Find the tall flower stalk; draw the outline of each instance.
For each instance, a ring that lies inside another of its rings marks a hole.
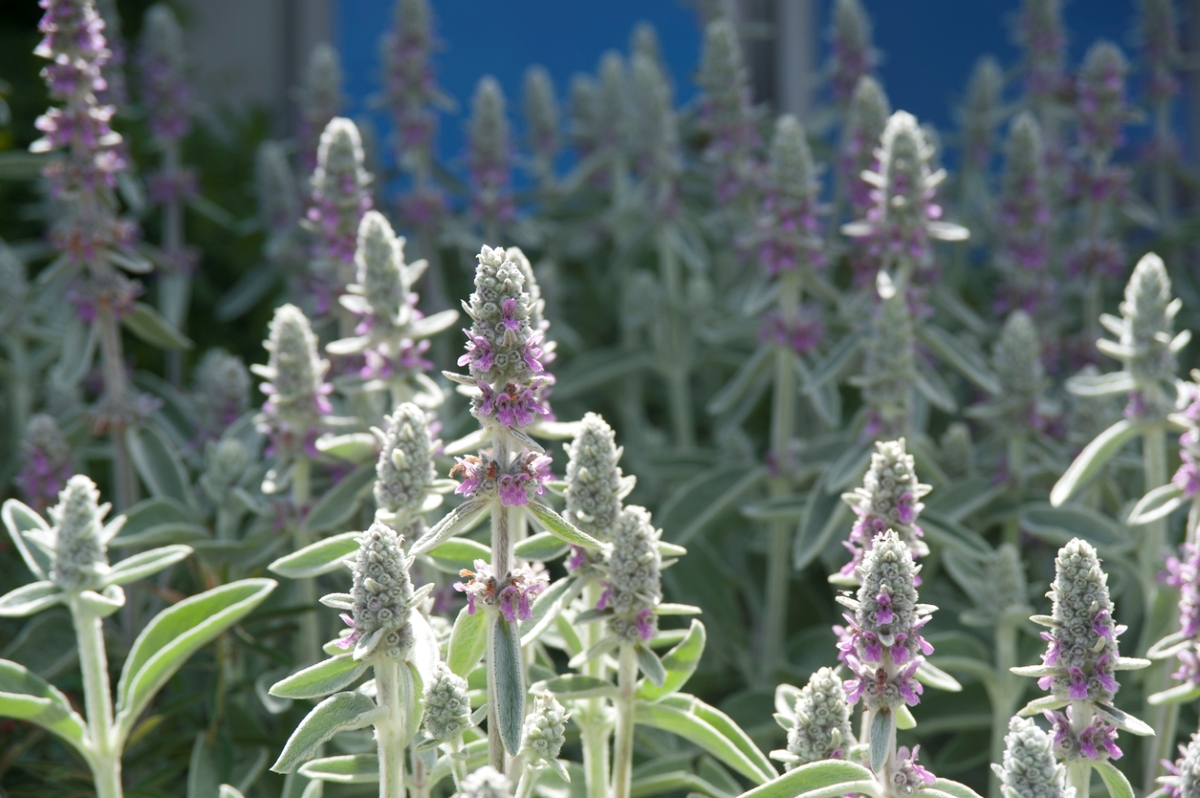
[[[121,319],[134,311],[134,301],[143,289],[124,272],[145,273],[150,265],[132,249],[132,228],[118,217],[115,190],[118,174],[127,167],[119,147],[122,138],[109,125],[116,108],[102,103],[96,96],[108,87],[103,71],[111,55],[104,38],[104,25],[91,0],[41,0],[45,12],[39,25],[43,37],[34,54],[51,62],[41,71],[52,99],[60,104],[38,118],[36,125],[43,136],[31,145],[31,151],[60,153],[43,170],[60,209],[49,240],[60,254],[56,266],[77,275],[72,297],[80,318],[92,327],[93,340],[98,339],[103,365],[104,395],[93,413],[93,425],[99,433],[110,433],[118,508],[128,508],[137,501],[138,486],[124,431],[139,420],[146,409],[133,394],[127,381],[120,329]]]
[[[198,252],[184,244],[184,204],[196,194],[196,178],[193,171],[182,166],[180,149],[182,140],[190,132],[192,91],[183,74],[186,66],[182,32],[172,10],[164,4],[156,4],[146,12],[139,63],[142,81],[142,98],[147,114],[150,133],[161,156],[160,169],[148,179],[150,199],[162,208],[162,259],[164,267],[158,281],[159,307],[166,319],[178,330],[184,331],[191,293],[191,275],[197,264]],[[182,358],[179,350],[168,352],[167,369],[169,379],[178,386],[182,378]]]

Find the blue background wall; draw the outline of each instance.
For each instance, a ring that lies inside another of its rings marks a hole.
[[[520,79],[526,66],[537,62],[550,69],[562,97],[572,73],[594,70],[600,55],[609,48],[626,49],[631,28],[640,20],[650,21],[658,29],[667,63],[674,74],[679,99],[685,101],[696,93],[691,78],[699,58],[700,32],[695,14],[677,0],[432,0],[443,49],[435,59],[440,85],[461,104],[459,114],[443,118],[439,147],[442,158],[451,159],[462,154],[465,111],[476,80],[485,73],[496,75],[508,95],[514,124],[519,124]],[[953,109],[976,57],[990,52],[1010,68],[1018,54],[1011,42],[1014,19],[1020,0],[863,0],[874,21],[875,42],[885,57],[880,72],[895,107],[906,109],[946,131],[953,123]],[[379,35],[392,24],[393,0],[338,0],[335,23],[337,42],[343,55],[352,115],[366,113],[365,99],[379,89]],[[1075,0],[1065,6],[1072,62],[1077,64],[1090,42],[1105,36],[1132,53],[1135,0]],[[819,26],[823,62],[829,2],[821,2]],[[376,115],[378,129],[384,134],[389,127],[383,115]]]

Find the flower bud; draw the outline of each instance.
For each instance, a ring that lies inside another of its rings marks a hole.
[[[603,542],[613,539],[622,512],[623,474],[618,462],[623,452],[615,443],[615,433],[602,417],[593,413],[587,413],[580,423],[578,435],[567,447],[568,461],[566,476],[566,518],[582,531]]]
[[[718,200],[724,202],[740,194],[749,185],[752,151],[758,144],[758,139],[749,78],[736,30],[730,20],[722,19],[709,24],[706,29],[702,58],[697,81],[703,92],[701,99],[701,122],[710,137],[704,155],[718,165],[717,186]]]
[[[1173,408],[1177,398],[1175,383],[1176,364],[1172,344],[1174,336],[1174,319],[1181,306],[1181,301],[1171,297],[1171,282],[1162,259],[1150,252],[1138,262],[1126,287],[1124,300],[1120,306],[1122,319],[1102,315],[1102,323],[1112,332],[1118,335],[1117,346],[1106,340],[1099,343],[1101,351],[1122,361],[1135,385],[1125,414],[1142,420],[1157,421],[1164,419]]]
[[[849,198],[852,215],[856,218],[866,215],[872,203],[872,186],[861,177],[864,171],[876,172],[879,168],[876,146],[887,124],[891,111],[887,97],[878,81],[870,75],[864,75],[857,81],[848,109],[839,147],[839,174],[845,195]]]
[[[190,111],[192,92],[184,77],[184,62],[183,33],[171,8],[164,3],[156,3],[146,11],[143,26],[140,70],[142,79],[143,103],[147,111],[149,128],[153,136],[161,141],[177,141],[187,135],[190,127]]]
[[[892,441],[878,442],[862,486],[842,497],[857,517],[846,546],[853,554],[852,561],[841,569],[843,574],[852,574],[875,538],[882,532],[894,530],[909,547],[914,558],[927,555],[930,551],[922,539],[923,533],[916,521],[925,505],[919,500],[930,492],[931,486],[920,483],[916,474],[914,457],[905,451],[905,438]]]
[[[844,758],[855,741],[850,722],[850,708],[842,681],[832,668],[822,667],[813,674],[796,699],[794,711],[794,726],[787,731],[787,749],[796,759],[788,765],[789,770],[801,765],[825,759]]]
[[[316,168],[313,174],[312,206],[307,213],[307,225],[315,234],[317,241],[317,278],[324,281],[323,288],[339,293],[350,280],[361,218],[373,203],[369,189],[371,177],[364,167],[365,157],[360,134],[356,125],[348,119],[337,117],[329,122],[321,135]],[[327,297],[318,297],[322,304],[332,301]]]
[[[98,589],[102,578],[109,570],[106,545],[103,536],[103,520],[111,505],[99,506],[99,492],[91,479],[83,475],[74,475],[60,494],[58,504],[47,511],[54,524],[52,529],[54,549],[50,578],[64,592],[73,593]]]
[[[777,121],[770,150],[767,174],[767,189],[752,240],[757,245],[760,264],[770,277],[795,269],[810,270],[824,266],[823,241],[817,216],[821,188],[804,129],[792,115],[784,115]]]
[[[235,437],[226,437],[216,441],[209,441],[205,447],[204,470],[199,480],[201,486],[211,501],[220,506],[230,499],[230,493],[257,464],[252,454],[242,442]]]
[[[21,442],[21,468],[14,481],[26,501],[39,511],[52,504],[73,474],[70,449],[53,417],[45,414],[34,414],[29,420]]]
[[[1004,81],[1003,72],[997,60],[991,56],[984,56],[977,61],[971,75],[968,85],[965,105],[961,113],[964,165],[983,172],[988,169],[994,144],[994,130],[1002,114],[1001,103]]]
[[[205,437],[217,437],[250,409],[251,376],[242,359],[218,347],[207,351],[197,366],[193,376],[192,399],[200,420],[199,427]]]
[[[424,694],[424,704],[423,729],[427,737],[440,741],[452,741],[458,739],[470,726],[471,709],[467,693],[468,687],[465,679],[453,673],[444,662],[440,661],[436,665],[433,677],[425,687]]]
[[[1164,784],[1164,790],[1168,798],[1200,798],[1200,730],[1192,735],[1187,745],[1179,745],[1181,757],[1174,763],[1163,760],[1163,765],[1170,775],[1159,779],[1159,782]]]
[[[638,506],[630,506],[623,509],[612,539],[613,547],[607,563],[607,587],[600,601],[599,609],[613,609],[614,615],[609,621],[610,631],[623,642],[637,644],[650,640],[657,635],[657,620],[655,608],[661,600],[662,592],[660,572],[662,559],[656,546],[662,531],[654,527],[649,510]]]
[[[532,66],[525,71],[523,97],[529,149],[538,161],[538,170],[543,173],[552,173],[554,161],[559,149],[559,109],[552,78],[546,69],[540,66]]]
[[[386,430],[377,434],[381,439],[381,448],[376,468],[378,478],[373,489],[378,510],[407,520],[417,516],[436,476],[434,461],[434,443],[431,437],[428,418],[425,411],[413,403],[401,403],[386,421]]]
[[[878,59],[872,44],[871,21],[859,0],[836,0],[832,13],[832,21],[829,35],[831,52],[829,70],[832,91],[835,103],[843,108],[850,100],[861,79],[872,71]]]
[[[378,656],[400,659],[407,654],[414,641],[410,615],[414,607],[413,589],[409,573],[410,563],[403,550],[403,538],[385,524],[376,521],[363,535],[352,569],[353,579],[351,594],[354,603],[353,617],[341,616],[355,631],[337,643],[342,648],[354,647],[354,659]]]
[[[868,420],[864,434],[870,437],[890,437],[904,433],[909,429],[916,375],[914,356],[915,345],[913,323],[905,297],[894,289],[877,305],[867,339],[862,373],[850,381],[861,389],[863,400],[868,408]]]
[[[1066,768],[1055,759],[1051,737],[1030,719],[1014,717],[1009,721],[1009,731],[1005,738],[1005,747],[1002,764],[992,765],[1008,798],[1073,798],[1075,790],[1066,785]]]
[[[566,722],[569,714],[550,691],[546,691],[535,698],[535,706],[525,719],[521,750],[534,762],[550,762],[557,759],[565,740]]]
[[[311,170],[319,160],[319,141],[330,122],[339,114],[345,102],[342,92],[343,75],[340,60],[336,49],[326,42],[320,42],[313,48],[308,62],[305,84],[302,92],[300,125],[305,148],[302,157],[304,167]]]
[[[1098,41],[1091,46],[1086,54],[1077,79],[1077,106],[1079,113],[1079,139],[1083,149],[1094,157],[1107,158],[1124,142],[1122,127],[1132,117],[1126,102],[1125,83],[1128,72],[1128,64],[1120,49],[1109,41]]]
[[[277,308],[269,327],[269,339],[263,343],[269,354],[269,363],[265,366],[255,364],[250,370],[268,380],[259,387],[268,397],[264,407],[263,421],[264,431],[271,435],[277,448],[282,447],[282,453],[295,454],[312,444],[322,423],[322,417],[332,412],[327,396],[333,387],[323,381],[330,364],[318,356],[317,339],[306,316],[299,308],[289,304]]]
[[[962,422],[953,422],[947,428],[939,440],[941,455],[940,460],[944,470],[950,475],[956,477],[972,476],[974,472],[974,444],[969,426]]]
[[[659,65],[650,56],[635,54],[631,62],[628,97],[628,110],[625,116],[626,127],[624,137],[636,171],[649,178],[663,181],[673,179],[682,168],[679,147],[677,123],[670,86]]]
[[[463,780],[461,792],[463,798],[511,798],[512,785],[508,778],[490,766],[485,766],[470,774]]]
[[[1051,214],[1041,130],[1034,116],[1026,111],[1017,116],[1009,130],[996,224],[998,265],[1005,276],[1004,292],[1007,306],[1023,309],[1032,313],[1044,308],[1053,296],[1054,286],[1047,273],[1050,252]]]
[[[1018,420],[1027,423],[1035,405],[1046,387],[1046,379],[1041,360],[1041,346],[1036,329],[1030,316],[1021,309],[1010,314],[993,348],[992,365],[998,381],[1004,391],[1004,398],[1018,408]]]
[[[1025,0],[1018,18],[1016,42],[1024,51],[1026,90],[1035,103],[1056,99],[1065,86],[1066,37],[1062,17],[1061,0]]]
[[[498,81],[488,74],[478,82],[471,103],[471,113],[467,128],[468,148],[468,160],[475,192],[472,202],[475,213],[484,221],[506,221],[512,218],[514,210],[509,190],[511,175],[511,155],[510,128],[506,113],[506,99]]]

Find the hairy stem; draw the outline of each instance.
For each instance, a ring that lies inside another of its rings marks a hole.
[[[379,657],[373,667],[377,691],[377,704],[388,709],[387,718],[375,725],[378,750],[380,782],[380,798],[406,798],[405,781],[405,759],[409,734],[408,708],[412,701],[413,689],[411,672],[405,664],[390,657]]]
[[[587,798],[608,798],[609,745],[610,730],[605,698],[590,698],[584,702],[582,712],[574,719],[581,731]],[[587,651],[599,641],[602,631],[600,623],[592,623],[583,625],[583,650]],[[603,657],[594,657],[583,664],[583,675],[604,679],[606,669]],[[589,609],[597,605],[601,592],[600,585],[593,579],[584,589],[584,606]]]
[[[317,661],[321,656],[322,648],[317,611],[318,593],[315,576],[297,580],[298,599],[304,611],[300,619],[300,634],[297,640],[296,658],[299,663],[306,664]],[[302,526],[303,516],[310,499],[311,487],[311,463],[306,456],[301,455],[296,459],[292,476],[292,506],[296,516],[296,524],[293,532],[296,551],[312,543],[312,537]]]
[[[611,798],[631,798],[634,724],[634,708],[637,673],[636,651],[632,644],[624,643],[620,647],[618,679],[618,696],[616,702],[616,724]]]
[[[492,571],[497,583],[505,582],[511,569],[514,542],[512,535],[510,510],[495,499],[491,515],[492,525],[491,547],[492,555]],[[500,734],[497,708],[498,704],[496,693],[496,666],[491,653],[495,651],[495,624],[489,623],[488,642],[487,677],[489,701],[488,721],[489,762],[498,772],[505,773],[505,750]],[[503,470],[507,468],[509,457],[504,430],[496,429],[493,435],[493,456]]]
[[[666,296],[667,314],[667,351],[664,359],[667,366],[667,378],[672,421],[676,443],[680,448],[691,448],[696,445],[689,374],[690,368],[686,324],[684,314],[685,302],[684,289],[678,254],[662,228],[656,238],[659,270]]]
[[[91,764],[98,798],[122,798],[120,753],[113,725],[113,711],[107,658],[101,618],[80,603],[78,596],[73,594],[68,601],[77,637],[79,658],[83,681],[88,732],[95,754]]]
[[[1023,692],[1023,679],[1011,673],[1010,668],[1018,664],[1017,655],[1017,642],[1020,624],[1006,617],[997,621],[994,636],[996,671],[993,690],[990,696],[992,712],[991,747],[990,762],[1001,763],[1005,747],[1005,737],[1010,719],[1015,713]],[[993,771],[989,776],[989,798],[1001,798],[1002,794],[999,779]]]
[[[124,369],[124,360],[119,325],[109,302],[102,302],[98,304],[95,323],[98,330],[103,363],[104,395],[110,411],[127,411],[128,395]],[[113,452],[116,492],[116,510],[121,511],[129,508],[138,501],[138,485],[132,461],[125,438],[125,427],[123,423],[112,423],[109,430]]]

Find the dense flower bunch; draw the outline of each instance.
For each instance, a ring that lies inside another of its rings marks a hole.
[[[1017,42],[1024,50],[1026,90],[1035,104],[1059,99],[1066,86],[1067,80],[1065,68],[1067,43],[1062,21],[1061,0],[1025,0],[1018,19]]]
[[[487,226],[512,221],[515,211],[511,190],[512,157],[509,125],[506,114],[506,99],[498,81],[487,75],[477,85],[471,104],[471,115],[468,124],[468,160],[473,188],[472,209],[479,221]]]
[[[908,546],[914,559],[929,554],[929,549],[922,539],[924,533],[916,522],[925,505],[919,500],[930,492],[931,486],[918,482],[913,455],[906,452],[904,437],[897,440],[876,443],[870,466],[864,478],[863,486],[843,495],[843,499],[852,509],[856,517],[849,539],[842,544],[852,553],[852,560],[841,569],[842,574],[848,576],[855,574],[880,533],[892,531]]]
[[[654,638],[658,631],[655,609],[662,598],[661,573],[662,561],[656,545],[662,531],[654,527],[649,511],[642,507],[630,506],[624,508],[613,534],[612,549],[604,568],[607,573],[605,590],[597,608],[613,612],[608,622],[610,631],[620,641],[630,643],[644,643]]]
[[[394,29],[386,32],[381,41],[381,53],[385,71],[384,99],[395,123],[397,152],[409,170],[419,169],[430,156],[430,150],[438,119],[431,106],[442,102],[441,92],[437,88],[430,57],[435,46],[430,9],[427,0],[400,0],[396,3]]]
[[[1181,546],[1180,555],[1167,557],[1163,582],[1180,591],[1179,612],[1180,629],[1178,634],[1181,639],[1173,648],[1175,657],[1179,660],[1179,670],[1172,675],[1175,680],[1200,685],[1200,546],[1185,541]]]
[[[913,676],[933,647],[919,634],[935,607],[917,603],[916,579],[921,567],[914,564],[909,546],[891,529],[875,536],[856,572],[861,582],[856,599],[843,595],[837,599],[854,612],[844,614],[848,624],[848,635],[839,645],[853,677],[844,683],[851,705],[861,700],[871,713],[894,712],[902,705],[916,706],[924,687]]]
[[[607,542],[612,539],[621,517],[622,499],[633,487],[633,477],[625,477],[618,463],[624,450],[616,445],[614,431],[601,416],[588,412],[581,421],[577,435],[567,447],[568,461],[566,472],[566,506],[565,517],[578,528],[601,542]],[[575,571],[592,562],[587,550],[574,545],[568,567]]]
[[[964,167],[980,171],[987,171],[993,151],[995,127],[1001,116],[1001,98],[1004,80],[1002,68],[995,58],[986,55],[977,62],[968,83],[966,99],[962,113]]]
[[[634,170],[647,178],[656,189],[655,200],[660,212],[669,215],[675,212],[675,183],[682,168],[682,157],[679,150],[679,135],[671,88],[658,62],[648,54],[636,53],[630,63],[629,78],[629,109],[625,116],[625,136]]]
[[[139,61],[142,83],[142,100],[147,112],[149,128],[159,147],[165,150],[177,145],[188,133],[191,127],[193,91],[184,74],[183,34],[173,13],[167,5],[156,4],[147,11]],[[176,162],[167,162],[162,169],[148,179],[148,190],[152,199],[163,204],[185,200],[196,194],[196,177],[192,170],[181,168]]]
[[[766,191],[751,242],[757,246],[759,263],[769,276],[774,277],[788,271],[817,269],[824,266],[823,248],[818,217],[821,187],[803,128],[793,116],[785,115],[777,123],[771,145],[766,175]]]
[[[529,148],[534,160],[532,171],[541,181],[552,179],[554,172],[554,162],[560,148],[560,114],[553,81],[548,71],[539,65],[526,70],[523,81],[523,102]]]
[[[14,481],[26,501],[36,510],[41,511],[53,502],[74,472],[70,449],[53,417],[46,414],[36,414],[30,418],[21,443],[21,468]]]
[[[1037,317],[1050,309],[1054,293],[1054,284],[1049,273],[1052,217],[1044,164],[1045,157],[1040,128],[1033,114],[1024,112],[1015,119],[1010,128],[1006,149],[996,223],[999,265],[1005,275],[1002,297],[1003,309],[1020,309]]]
[[[1195,798],[1200,795],[1200,731],[1192,735],[1187,745],[1179,745],[1180,759],[1173,763],[1164,759],[1162,763],[1169,775],[1158,780],[1164,785],[1164,791],[1169,798]]]
[[[907,299],[889,283],[882,283],[885,287],[881,301],[875,308],[868,335],[862,373],[850,381],[861,389],[864,402],[868,409],[867,418],[863,433],[866,438],[885,438],[903,434],[909,429],[913,403],[913,392],[916,381],[914,326]]]
[[[1193,370],[1192,375],[1193,383],[1183,383],[1180,390],[1178,401],[1181,411],[1180,415],[1188,427],[1179,437],[1181,464],[1172,478],[1173,484],[1179,488],[1185,498],[1194,498],[1200,491],[1200,372]]]
[[[199,418],[198,437],[200,441],[216,438],[250,409],[251,376],[242,359],[222,349],[214,348],[206,352],[195,368],[193,379],[192,400]]]
[[[267,380],[259,386],[267,397],[259,425],[271,438],[275,454],[285,458],[298,456],[303,453],[316,456],[315,442],[324,424],[324,418],[333,412],[328,396],[333,387],[323,380],[329,368],[329,362],[319,357],[316,337],[306,316],[295,305],[285,305],[277,309],[271,322],[268,340],[263,343],[269,354],[268,365],[251,365],[251,371]]]
[[[1077,82],[1077,106],[1079,114],[1079,143],[1090,156],[1098,160],[1107,159],[1123,142],[1122,128],[1131,118],[1125,95],[1125,83],[1129,65],[1119,48],[1108,42],[1101,41],[1092,45],[1086,54]]]
[[[359,355],[364,359],[359,374],[367,391],[391,387],[393,399],[412,400],[428,406],[440,404],[442,392],[425,374],[433,365],[425,356],[430,346],[429,337],[449,327],[457,317],[456,311],[441,312],[428,318],[416,307],[420,297],[412,288],[427,266],[424,260],[411,264],[405,262],[404,251],[405,239],[396,236],[383,214],[367,210],[359,224],[355,260],[357,270],[356,279],[339,298],[340,305],[359,319],[352,337],[333,342],[326,348],[330,354],[344,356]]]
[[[45,541],[39,541],[52,556],[50,578],[62,592],[71,593],[100,589],[109,568],[106,544],[119,528],[120,524],[104,526],[103,520],[112,505],[99,505],[99,492],[91,479],[83,475],[75,475],[70,478],[59,496],[59,502],[47,512],[54,524]]]
[[[1005,741],[1003,762],[992,765],[1009,798],[1073,798],[1075,791],[1066,785],[1066,768],[1055,759],[1052,738],[1029,719],[1014,716],[1010,721]]]
[[[834,101],[838,107],[844,107],[848,104],[864,76],[869,76],[879,59],[872,46],[871,23],[859,0],[837,0],[833,7],[830,31],[830,49],[829,78]]]
[[[536,697],[534,709],[526,716],[523,731],[522,752],[536,762],[550,763],[555,762],[565,741],[565,731],[569,713],[551,692],[546,691]]]
[[[789,770],[819,760],[845,758],[854,739],[850,723],[850,706],[846,699],[846,692],[842,681],[833,669],[823,667],[814,672],[807,684],[800,691],[795,700],[793,724],[787,730],[787,752],[790,756],[786,763]]]
[[[532,298],[524,289],[525,277],[517,263],[507,258],[504,250],[484,246],[480,254],[475,281],[476,289],[464,307],[474,323],[465,332],[468,338],[467,353],[460,358],[459,365],[470,367],[469,379],[459,378],[467,385],[476,387],[479,393],[472,399],[472,413],[486,426],[498,425],[509,428],[520,428],[533,423],[537,416],[546,416],[550,410],[536,398],[536,390],[549,380],[542,363],[544,333],[531,324]]]
[[[469,728],[471,711],[466,680],[450,671],[444,662],[439,661],[435,667],[434,676],[424,688],[424,711],[422,727],[427,737],[434,740],[443,741],[453,740]]]
[[[360,134],[354,123],[346,118],[334,117],[321,134],[317,155],[317,165],[312,177],[311,203],[304,222],[315,238],[311,278],[316,300],[316,316],[323,317],[332,309],[335,296],[340,295],[352,280],[359,230],[364,215],[373,206],[369,187],[372,177],[364,168],[364,154]]]
[[[1042,346],[1033,320],[1025,311],[1017,310],[1009,315],[992,349],[992,369],[1002,390],[985,402],[971,408],[972,415],[983,418],[1010,435],[1014,430],[1037,431],[1045,430],[1053,414],[1045,395],[1049,385],[1042,362]]]
[[[403,403],[396,407],[394,413],[387,417],[385,430],[374,430],[380,443],[380,450],[376,468],[377,479],[373,489],[378,517],[393,525],[412,520],[418,516],[436,478],[433,456],[440,442],[434,440],[427,412],[413,403]]]
[[[343,614],[342,618],[354,631],[337,642],[340,648],[353,650],[355,659],[378,657],[403,658],[414,641],[410,617],[417,603],[409,573],[409,560],[403,550],[403,538],[385,524],[376,522],[364,533],[352,568],[353,582],[350,595],[353,603],[352,616]]]
[[[849,201],[852,215],[857,218],[866,215],[872,204],[872,186],[862,178],[863,172],[878,172],[879,164],[876,147],[891,115],[889,102],[878,80],[866,74],[858,82],[853,93],[842,130],[839,148],[838,168],[843,194]]]
[[[716,181],[718,202],[724,203],[741,196],[751,185],[755,168],[751,153],[759,142],[749,80],[736,30],[729,20],[718,20],[709,24],[706,31],[698,82],[703,91],[701,102],[701,119],[709,138],[705,153],[707,158],[717,165],[718,175]]]
[[[844,225],[842,229],[848,237],[868,239],[869,249],[880,268],[899,267],[901,275],[933,266],[931,240],[959,241],[968,238],[968,231],[963,227],[942,221],[942,207],[936,203],[936,188],[945,178],[944,170],[932,168],[934,151],[914,116],[899,110],[890,117],[882,135],[878,156],[879,171],[863,173],[863,178],[875,188],[872,194],[873,204],[864,219]]]
[[[299,121],[299,136],[302,142],[301,165],[306,172],[316,169],[320,163],[320,141],[329,124],[337,117],[344,103],[342,92],[343,75],[338,53],[331,45],[322,42],[317,44],[310,55],[301,102],[301,113]]]

